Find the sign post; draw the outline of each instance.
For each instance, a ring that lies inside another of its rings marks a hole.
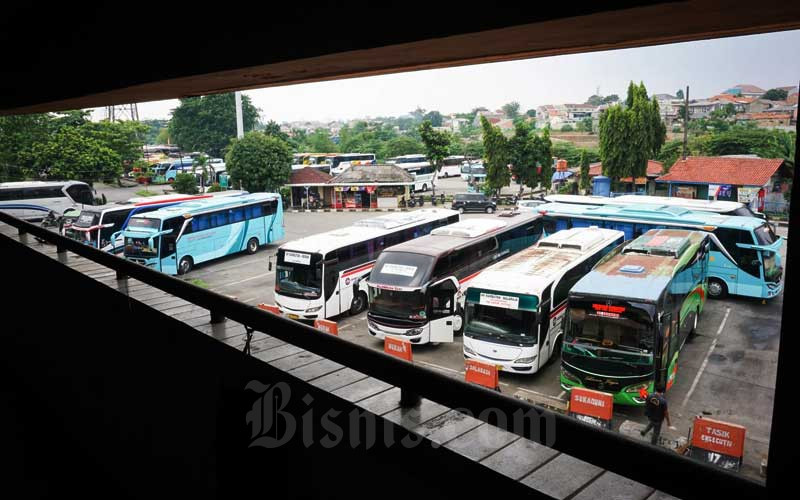
[[[746,427],[697,416],[694,421],[691,444],[689,448],[689,455],[693,458],[715,465],[724,469],[737,471],[741,468]]]
[[[571,388],[570,401],[568,408],[568,415],[589,424],[603,428],[610,429],[613,411],[613,395],[606,393],[578,387]]]
[[[325,333],[331,334],[338,337],[338,324],[335,322],[323,319],[318,319],[314,321],[314,328],[315,328]]]
[[[261,303],[262,304],[258,304],[258,308],[265,310],[272,313],[276,315],[281,315],[280,310],[277,305],[273,305]]]
[[[388,354],[399,358],[409,362],[413,362],[411,343],[405,340],[392,337],[386,335],[384,342],[384,352]],[[418,394],[411,392],[403,387],[401,387],[400,406],[404,408],[415,407],[421,402],[421,398]]]
[[[467,359],[465,362],[465,381],[469,383],[474,383],[500,392],[498,370],[496,366],[478,361]]]

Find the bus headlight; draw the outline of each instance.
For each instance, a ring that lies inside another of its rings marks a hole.
[[[535,354],[534,356],[523,358],[519,358],[515,360],[515,363],[525,364],[529,364],[534,362],[537,357]]]
[[[643,390],[647,389],[649,384],[647,383],[640,383],[642,384],[638,384],[631,386],[627,387],[624,391],[624,392],[629,393],[638,393]]]
[[[407,337],[408,336],[412,336],[419,335],[422,333],[422,329],[420,328],[414,328],[416,329],[411,329],[406,332]]]
[[[566,379],[574,383],[580,384],[581,382],[579,378],[568,371],[561,367],[561,375]]]
[[[467,354],[475,356],[476,354],[472,349],[465,344],[463,346],[463,350],[465,354]]]
[[[322,307],[322,305],[321,305],[317,307],[308,308],[306,311],[307,313],[311,313],[319,311]]]

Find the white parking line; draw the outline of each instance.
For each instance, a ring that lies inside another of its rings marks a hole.
[[[272,273],[265,273],[258,275],[254,276],[245,279],[214,287],[215,288],[223,288],[231,286],[249,281],[256,279],[262,278],[266,276],[268,276]]]
[[[694,391],[699,380],[717,343],[720,334],[724,327],[730,313],[730,309],[728,306],[724,317],[716,333],[715,337],[710,346],[706,356],[687,394],[682,403],[681,408],[685,408],[686,404]]]
[[[419,360],[416,360],[413,362],[418,363],[446,371],[457,374],[464,374],[464,371],[460,371],[453,369],[441,366],[436,364],[423,361]]]
[[[543,397],[551,399],[555,399],[561,401],[567,401],[563,399],[562,398],[561,394],[559,396],[555,396],[547,394],[542,393],[528,389],[520,387],[517,387],[517,389],[523,391],[527,392]],[[565,393],[563,392],[562,392],[563,395]]]

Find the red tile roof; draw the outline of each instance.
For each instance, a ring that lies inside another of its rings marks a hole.
[[[791,114],[787,112],[783,113],[773,112],[761,112],[759,113],[744,113],[736,115],[737,119],[752,120],[790,120]]]
[[[663,163],[655,160],[648,160],[646,177],[655,177],[661,175],[663,168]],[[590,164],[589,176],[593,177],[597,175],[601,175],[602,169],[602,163],[600,162]],[[647,180],[643,177],[641,178],[637,178],[636,184],[645,184]],[[630,183],[631,177],[626,177],[628,178],[620,179],[620,181]]]
[[[293,170],[290,176],[289,184],[314,184],[325,183],[333,177],[326,173],[311,167],[304,167],[303,169],[297,170]]]
[[[739,84],[734,87],[740,89],[744,94],[744,92],[751,93],[765,93],[766,91],[757,86],[748,84]]]
[[[737,185],[744,186],[765,186],[784,161],[780,159],[742,158],[731,157],[689,157],[685,160],[678,159],[667,174],[662,176],[656,180],[667,182],[684,182]]]

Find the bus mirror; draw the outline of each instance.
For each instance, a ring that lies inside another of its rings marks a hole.
[[[270,271],[271,272],[273,267],[272,260],[272,259],[273,256],[271,254],[268,258],[268,271]]]

